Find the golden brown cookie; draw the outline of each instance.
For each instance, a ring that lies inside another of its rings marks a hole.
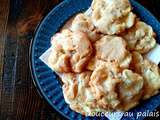
[[[71,30],[74,31],[78,31],[85,32],[92,43],[93,42],[94,42],[100,39],[101,35],[102,34],[98,33],[93,24],[91,18],[84,14],[81,13],[77,15],[76,16],[73,21],[71,26]]]
[[[149,52],[151,49],[155,47],[156,43],[155,37],[155,33],[153,31],[152,27],[143,22],[139,21],[137,21],[135,25],[131,28],[127,30],[127,31],[122,34],[122,36],[126,41],[128,44],[128,46],[129,50],[134,51],[136,51],[142,53],[142,54],[145,53]]]
[[[92,47],[90,42],[86,34],[79,31],[73,32],[72,32],[68,30],[64,30],[60,33],[57,33],[56,35],[52,37],[52,42],[51,40],[52,46],[52,52],[48,60],[51,67],[51,68],[57,72],[82,72],[90,57],[92,53]]]
[[[126,69],[124,70],[123,70],[122,74],[119,75],[119,77],[122,81],[118,86],[119,97],[121,102],[119,106],[117,108],[121,110],[126,111],[134,107],[138,104],[140,99],[141,99],[143,91],[143,89],[144,81],[142,76],[138,74],[133,72],[133,71]]]
[[[101,62],[96,68],[93,72],[91,76],[91,79],[89,83],[91,87],[91,89],[95,98],[96,98],[97,102],[98,105],[103,108],[110,111],[110,110],[114,110],[118,105],[121,102],[118,99],[118,95],[116,91],[116,88],[120,81],[121,80],[117,79],[116,78],[117,73],[118,75],[119,69],[116,63],[106,62]]]
[[[160,91],[158,91],[160,88],[160,71],[158,66],[145,58],[142,57],[140,53],[136,52],[133,52],[133,60],[132,62],[134,63],[132,63],[134,67],[135,71],[136,71],[143,76],[144,80],[144,88],[143,99],[145,99],[149,98],[154,95],[158,93]]]
[[[90,79],[91,73],[92,72],[86,71],[79,74],[67,73],[62,74],[61,78],[64,84],[63,83],[63,87],[62,87],[65,100],[69,105],[71,109],[75,111],[84,115],[88,115],[92,113],[94,111],[98,109],[101,111],[102,111],[102,108],[97,107],[96,101],[91,91],[89,84]]]
[[[92,9],[92,19],[93,23],[97,28],[99,31],[105,34],[114,35],[112,34],[117,34],[123,31],[128,28],[132,27],[135,21],[136,16],[131,12],[131,6],[129,1],[127,0],[93,0],[91,7]]]
[[[108,35],[103,37],[95,43],[96,54],[96,58],[101,60],[108,61],[115,61],[119,63],[121,67],[125,68],[129,66],[130,63],[132,58],[129,52],[126,48],[126,43],[124,39],[120,37],[116,36],[110,36]]]
[[[136,106],[141,98],[143,91],[142,92],[143,87],[143,83],[144,81],[142,76],[138,74],[131,71],[132,70],[127,69],[121,70],[117,63],[111,62],[100,62],[99,64],[93,72],[91,76],[91,79],[89,83],[91,87],[93,94],[97,101],[97,104],[103,108],[109,110],[107,111],[115,110],[119,110],[126,111]]]

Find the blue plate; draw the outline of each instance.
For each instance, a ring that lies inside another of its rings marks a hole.
[[[90,5],[92,0],[66,0],[60,4],[55,8],[46,16],[38,27],[33,41],[32,42],[30,52],[30,59],[31,57],[30,64],[31,70],[34,82],[39,92],[44,99],[55,109],[64,116],[69,119],[74,119],[78,120],[83,119],[87,120],[92,119],[96,119],[96,117],[85,117],[80,114],[75,112],[71,110],[67,104],[65,103],[60,82],[57,75],[38,58],[50,47],[50,40],[51,36],[55,34],[64,24],[70,17],[79,12],[85,11]],[[160,24],[152,14],[139,4],[133,0],[131,0],[131,3],[133,7],[134,12],[144,21],[153,27],[154,30],[157,34],[157,41],[160,42]],[[157,107],[160,105],[160,95],[157,95],[148,100],[145,101],[135,108],[130,111],[134,113],[135,114],[131,117],[126,117],[124,115],[122,119],[136,120],[136,113],[139,112],[152,111]],[[139,120],[144,118],[144,116],[142,116],[138,118]]]

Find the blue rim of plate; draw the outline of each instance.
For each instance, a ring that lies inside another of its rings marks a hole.
[[[38,91],[42,98],[46,100],[50,105],[53,108],[66,118],[69,119],[78,119],[78,120],[82,119],[89,120],[93,119],[97,119],[97,117],[85,117],[78,113],[71,110],[67,104],[65,102],[62,91],[61,84],[58,77],[55,72],[54,72],[39,59],[39,58],[50,46],[50,40],[51,36],[57,32],[63,26],[66,21],[74,15],[79,12],[85,11],[90,5],[92,0],[65,0],[50,11],[48,15],[44,18],[38,26],[36,30],[35,35],[31,43],[30,50],[30,67],[33,80],[34,83]],[[152,26],[154,30],[157,35],[157,42],[160,43],[160,24],[156,18],[147,10],[142,6],[134,0],[130,0],[131,4],[132,4],[133,10],[141,19],[142,20]],[[150,112],[157,108],[160,104],[159,99],[160,99],[160,95],[158,94],[150,99],[145,101],[138,106],[129,111],[129,112],[133,112],[134,116],[123,116],[122,120],[135,120],[136,118],[136,112],[146,112],[144,111]],[[146,116],[142,116],[137,119],[141,120]],[[100,118],[104,119],[108,118],[102,117]]]

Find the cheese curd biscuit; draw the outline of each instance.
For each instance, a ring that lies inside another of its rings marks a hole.
[[[122,34],[122,37],[127,41],[129,50],[134,51],[136,51],[143,54],[148,52],[153,48],[155,47],[156,43],[155,37],[155,33],[153,31],[152,27],[143,22],[139,21],[137,21],[135,25],[131,28],[127,30],[127,31]]]
[[[111,13],[116,17],[122,17],[120,16],[128,14],[131,10],[131,5],[129,1],[127,0],[93,0],[91,6],[91,7],[93,11],[98,8],[99,10],[100,8],[100,12],[103,13],[109,11],[107,12]]]
[[[66,73],[62,74],[61,78],[64,84],[63,83],[63,87],[62,87],[65,100],[69,105],[71,109],[84,115],[88,115],[93,112],[98,110],[102,112],[105,110],[97,106],[96,101],[96,100],[93,95],[90,88],[89,84],[91,73],[90,71],[86,71],[79,74],[71,73]]]
[[[119,79],[123,80],[122,81],[118,86],[117,88],[119,93],[119,97],[121,102],[119,106],[117,108],[123,111],[127,111],[132,108],[136,106],[139,102],[139,100],[140,100],[142,96],[143,90],[144,81],[142,76],[128,69],[124,69],[126,70],[123,70],[122,74],[119,75]]]
[[[114,35],[112,34],[117,34],[123,31],[128,28],[132,27],[135,21],[136,15],[131,12],[131,6],[129,1],[127,0],[93,0],[91,7],[92,9],[92,19],[93,23],[97,28],[99,31],[105,34]]]
[[[74,31],[78,31],[85,32],[88,36],[91,42],[94,42],[100,39],[101,35],[102,34],[98,33],[93,24],[91,18],[84,14],[81,13],[77,15],[76,16],[73,21],[71,26],[71,30]]]
[[[121,102],[118,99],[118,95],[116,91],[116,88],[120,81],[119,79],[116,79],[116,74],[121,70],[117,67],[119,66],[115,63],[107,62],[101,62],[96,68],[93,72],[91,76],[91,79],[89,83],[91,87],[91,89],[95,98],[96,98],[98,106],[102,107],[102,108],[107,110],[110,111],[114,110],[118,105]]]
[[[112,36],[108,35],[103,37],[95,43],[96,54],[96,58],[101,60],[108,61],[115,61],[119,63],[122,68],[124,68],[128,67],[131,61],[132,57],[128,50],[126,48],[126,43],[124,39],[120,37],[116,36]]]
[[[67,30],[63,30],[61,33],[57,33],[54,37],[53,35],[51,42],[52,46],[52,52],[48,60],[49,64],[50,64],[51,68],[57,72],[78,72],[76,73],[82,72],[90,57],[92,53],[92,46],[86,34],[79,31],[73,32],[70,31],[66,29]]]
[[[125,69],[123,70],[118,67],[118,63],[116,66],[116,63],[115,63],[104,62],[100,63],[92,73],[90,83],[92,91],[94,96],[97,100],[97,104],[103,108],[109,110],[107,111],[118,110],[126,111],[136,106],[141,98],[143,91],[142,92],[144,80],[142,76],[136,73],[135,73],[128,69]]]
[[[133,61],[132,65],[134,66],[135,71],[142,75],[144,79],[144,88],[143,99],[147,99],[154,95],[158,93],[160,88],[160,70],[158,66],[145,58],[144,59],[142,55],[141,57],[141,54],[137,52],[133,52],[133,59],[132,63]]]

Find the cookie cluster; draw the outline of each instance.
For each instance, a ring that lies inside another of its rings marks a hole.
[[[155,34],[152,29],[152,27],[141,21],[137,17],[132,11],[131,3],[127,0],[93,0],[92,5],[91,3],[92,12],[90,16],[83,13],[80,13],[75,16],[72,22],[71,26],[54,35],[51,40],[52,48],[52,52],[48,59],[50,66],[55,72],[59,73],[61,79],[63,83],[62,87],[65,100],[69,105],[71,109],[84,115],[88,115],[93,112],[126,111],[134,107],[139,104],[141,100],[147,99],[159,92],[160,86],[160,71],[157,65],[145,58],[144,55],[156,46]]]

